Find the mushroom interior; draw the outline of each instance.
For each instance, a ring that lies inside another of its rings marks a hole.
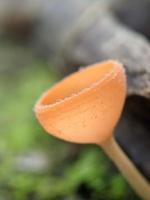
[[[70,97],[74,95],[78,95],[81,92],[90,87],[95,83],[96,83],[102,80],[105,76],[113,71],[115,66],[118,65],[119,65],[119,63],[112,61],[106,61],[108,62],[98,63],[97,63],[94,65],[86,67],[85,68],[74,73],[61,81],[50,89],[42,99],[40,103],[44,106],[52,104],[55,104],[56,102],[65,100],[65,98]]]

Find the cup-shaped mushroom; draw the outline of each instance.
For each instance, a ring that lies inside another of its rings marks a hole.
[[[126,82],[124,70],[122,66],[119,62],[110,60],[101,63],[97,63],[93,65],[89,66],[70,75],[64,79],[54,86],[49,90],[44,93],[37,103],[35,107],[35,112],[38,119],[41,124],[47,132],[57,137],[68,141],[80,143],[100,143],[106,140],[111,136],[120,116],[123,106],[125,98],[126,92]]]

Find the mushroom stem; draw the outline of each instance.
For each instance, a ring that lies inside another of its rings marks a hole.
[[[108,156],[116,165],[128,182],[139,196],[144,200],[149,200],[150,198],[150,184],[138,170],[134,165],[132,162],[123,151],[117,143],[115,139],[112,137],[106,141],[101,144],[99,144],[104,151]]]

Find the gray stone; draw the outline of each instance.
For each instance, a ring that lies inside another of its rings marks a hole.
[[[32,152],[16,157],[15,162],[16,168],[17,170],[25,172],[25,171],[30,172],[43,172],[49,168],[50,164],[49,160],[47,155],[42,152]]]

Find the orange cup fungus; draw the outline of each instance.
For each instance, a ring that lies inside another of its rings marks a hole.
[[[46,92],[44,94],[37,103],[35,107],[36,116],[41,124],[47,132],[56,136],[62,139],[69,141],[81,143],[100,143],[106,140],[110,137],[117,122],[120,116],[124,102],[125,97],[126,93],[126,82],[123,68],[121,64],[115,61],[109,61],[101,63],[97,63],[91,66],[89,66],[80,71],[76,72],[64,79]]]
[[[59,138],[69,141],[79,143],[93,143],[100,145],[107,155],[111,158],[127,180],[134,189],[143,199],[148,200],[150,199],[150,186],[149,184],[121,149],[113,137],[113,132],[121,114],[126,96],[126,76],[122,64],[116,61],[110,60],[103,62],[94,64],[76,72],[64,79],[43,94],[35,106],[35,113],[38,120],[47,132]]]

